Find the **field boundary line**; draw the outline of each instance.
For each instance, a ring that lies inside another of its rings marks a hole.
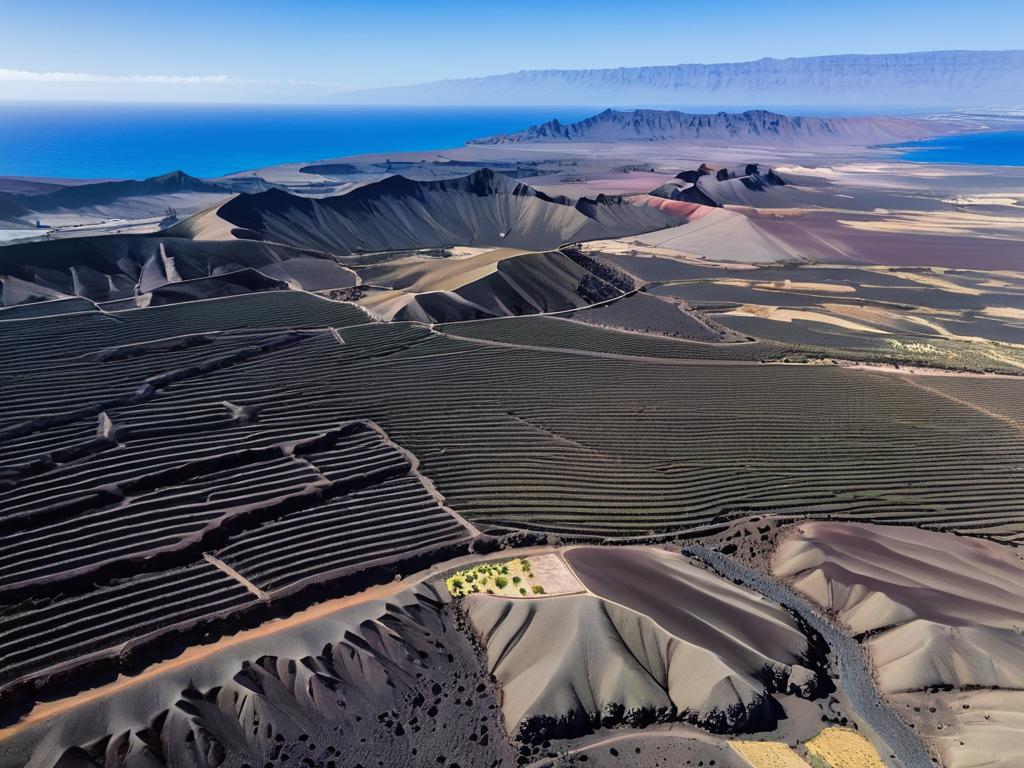
[[[636,362],[637,361],[656,364],[696,366],[708,365],[715,366],[760,366],[765,364],[759,360],[712,359],[676,357],[657,357],[608,352],[568,347],[550,347],[499,341],[475,337],[457,335],[443,330],[439,331],[435,329],[434,332],[452,339],[486,346],[551,353],[559,353],[579,356]]]
[[[269,595],[254,584],[233,568],[209,553],[204,553],[203,556],[206,561],[239,583],[260,600],[265,601],[269,600]]]
[[[395,442],[381,426],[372,420],[367,419],[359,421],[375,432],[384,443],[398,452],[410,464],[410,473],[417,479],[432,498],[444,511],[448,513],[468,531],[474,537],[479,536],[481,532],[477,528],[459,513],[447,505],[445,497],[439,492],[432,480],[419,471],[420,461],[415,454]]]
[[[992,411],[979,404],[958,397],[950,393],[945,392],[915,379],[911,376],[900,376],[901,379],[911,386],[975,411],[990,418],[1004,422],[1012,428],[1020,432],[1024,432],[1024,424],[1009,416]]]

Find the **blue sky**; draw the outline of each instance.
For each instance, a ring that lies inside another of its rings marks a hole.
[[[380,0],[353,2],[346,0],[176,0],[127,2],[123,0],[0,0],[0,98],[58,98],[152,100],[314,102],[335,91],[540,68],[589,68],[696,62],[707,63],[843,53],[874,53],[945,49],[1004,49],[1024,47],[1024,3],[1007,0],[860,0],[856,3],[834,0],[682,0],[637,2],[593,0],[430,1]]]

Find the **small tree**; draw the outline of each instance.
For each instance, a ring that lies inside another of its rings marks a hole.
[[[457,591],[461,591],[463,589],[464,583],[462,579],[457,577],[452,580],[452,586],[453,590]]]
[[[495,576],[495,586],[499,589],[504,589],[508,584],[508,579],[504,576]]]
[[[520,576],[517,575],[512,577],[512,580],[513,584],[518,585],[520,584],[522,580]]]
[[[527,591],[524,586],[519,588],[519,593],[524,596],[527,594]]]

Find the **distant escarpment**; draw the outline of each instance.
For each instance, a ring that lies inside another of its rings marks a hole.
[[[506,176],[484,169],[463,177],[436,181],[416,181],[395,175],[341,195],[316,199],[301,197],[276,189],[252,195],[242,194],[217,207],[174,226],[167,234],[200,239],[252,239],[276,242],[343,255],[353,253],[456,246],[499,246],[538,251],[550,250],[568,242],[621,237],[681,224],[679,217],[641,197],[599,196],[593,199],[550,196]]]
[[[708,104],[743,107],[756,104],[778,108],[834,107],[884,109],[893,107],[928,110],[1024,103],[1024,51],[946,51],[862,55],[854,54],[780,59],[768,58],[745,62],[608,68],[604,69],[528,70],[476,78],[452,79],[405,86],[352,91],[335,97],[341,102],[364,104],[481,104],[563,105]]]
[[[470,143],[477,144],[572,142],[668,141],[687,140],[708,144],[741,143],[780,146],[815,145],[834,145],[861,146],[914,139],[942,132],[944,124],[935,122],[909,118],[875,117],[812,117],[790,116],[764,110],[751,110],[739,113],[694,114],[668,110],[643,109],[624,111],[610,109],[575,123],[564,124],[556,119],[513,133],[481,138]]]

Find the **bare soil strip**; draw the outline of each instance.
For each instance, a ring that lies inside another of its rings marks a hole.
[[[260,589],[254,584],[233,568],[209,553],[204,553],[203,556],[208,562],[238,582],[259,599],[265,601],[269,599],[267,593]]]
[[[922,381],[911,376],[900,376],[908,384],[957,404],[971,409],[986,416],[1003,422],[1019,431],[1024,432],[1024,423],[1004,414],[994,412],[977,403],[966,400],[928,385]]]

